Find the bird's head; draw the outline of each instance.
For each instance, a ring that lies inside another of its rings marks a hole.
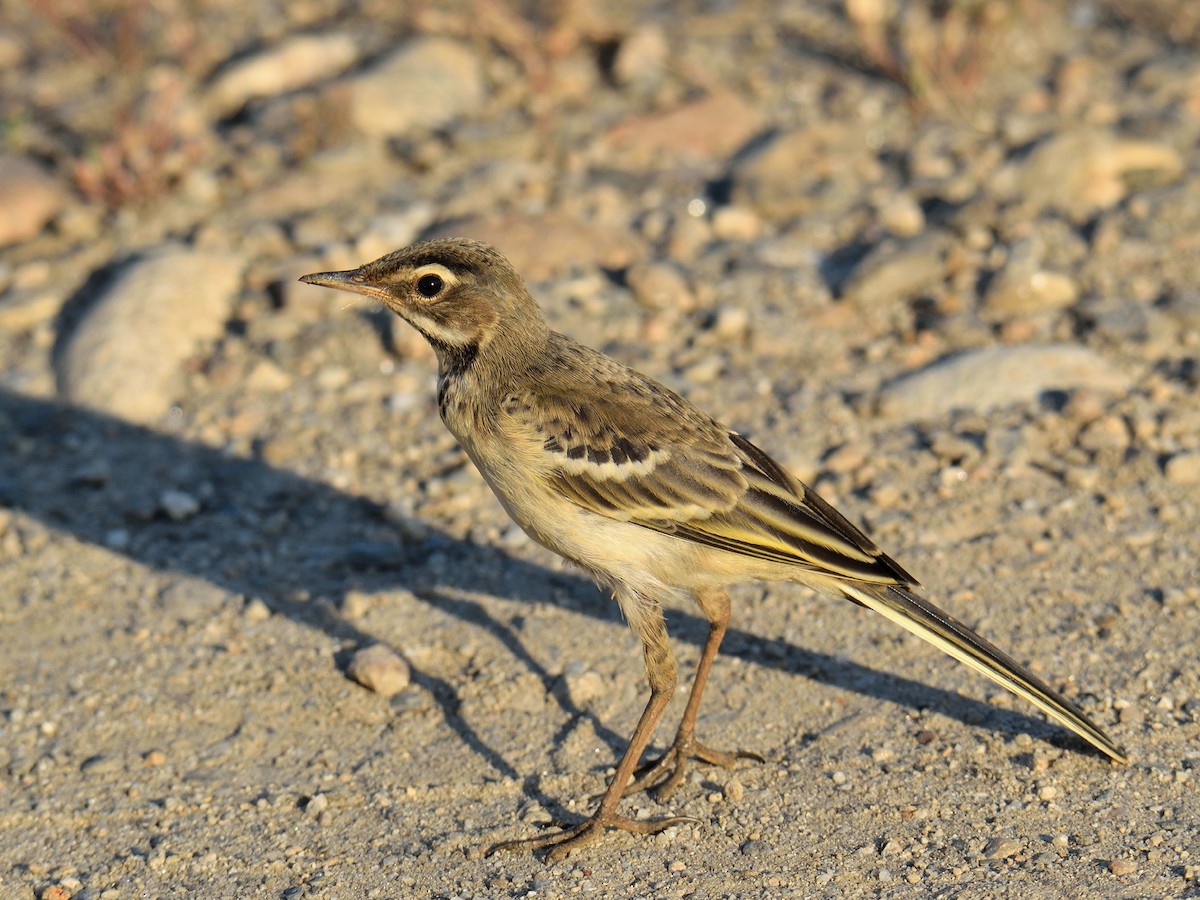
[[[418,243],[351,270],[317,273],[301,277],[302,282],[362,294],[381,302],[424,335],[442,360],[469,354],[472,358],[497,337],[541,338],[547,330],[539,309],[519,275],[504,256],[487,244],[458,237]]]

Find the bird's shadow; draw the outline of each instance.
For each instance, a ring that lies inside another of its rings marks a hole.
[[[225,590],[262,599],[271,610],[341,640],[365,645],[376,640],[338,612],[348,591],[402,587],[470,626],[488,632],[540,679],[567,717],[560,739],[581,719],[590,719],[599,737],[620,753],[627,741],[572,703],[566,692],[552,690],[555,677],[526,649],[519,634],[479,601],[459,592],[482,592],[507,599],[533,602],[557,595],[582,614],[611,621],[619,617],[615,606],[584,576],[552,571],[490,547],[454,537],[425,525],[408,540],[389,522],[383,502],[353,495],[254,459],[243,458],[89,411],[0,389],[0,508],[16,509],[80,540],[113,548],[142,565],[204,579]],[[985,722],[1000,731],[1048,735],[1051,727],[1020,712],[1005,710],[848,660],[730,628],[723,653],[762,665],[796,671],[846,690],[916,710],[932,709],[970,725]],[[506,778],[522,779],[498,749],[488,745],[461,714],[456,686],[429,672],[414,669],[414,680],[437,700],[447,722],[464,744]],[[159,511],[162,492],[180,485],[199,486],[201,511],[182,521],[173,521]],[[675,612],[671,622],[675,638],[702,646],[708,623],[699,615]],[[335,602],[315,603],[304,598],[321,595]]]

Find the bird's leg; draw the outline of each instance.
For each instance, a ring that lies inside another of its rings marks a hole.
[[[551,846],[547,862],[560,860],[573,850],[593,842],[609,827],[642,834],[653,834],[675,825],[696,821],[688,817],[672,816],[658,819],[642,820],[617,815],[616,810],[639,758],[644,751],[675,689],[676,671],[675,661],[669,645],[660,607],[641,598],[634,598],[637,610],[631,609],[632,604],[621,603],[628,619],[642,639],[646,667],[651,693],[623,756],[595,812],[583,822],[557,833],[495,844],[482,852],[486,856],[498,851],[531,850]]]
[[[747,751],[722,751],[707,747],[696,739],[694,734],[696,718],[711,669],[728,626],[731,612],[730,598],[724,589],[696,591],[696,601],[709,619],[710,627],[705,646],[698,664],[690,695],[672,746],[659,757],[639,769],[624,792],[626,796],[644,790],[652,789],[659,798],[669,797],[683,781],[689,757],[729,769],[739,758],[750,758],[762,762],[763,758],[755,753]]]

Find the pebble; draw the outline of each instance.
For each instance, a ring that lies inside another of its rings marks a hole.
[[[880,224],[896,237],[913,237],[925,229],[925,217],[920,205],[910,193],[902,192],[891,197],[879,210]]]
[[[946,246],[945,236],[932,232],[917,238],[902,242],[886,241],[878,245],[860,261],[842,287],[843,296],[864,307],[887,306],[903,303],[931,289],[943,280],[945,267],[943,262]]]
[[[1180,485],[1193,485],[1200,484],[1200,451],[1190,451],[1174,455],[1168,459],[1164,467],[1164,475],[1167,481]]]
[[[174,489],[168,489],[160,495],[158,504],[161,511],[171,520],[177,522],[185,521],[195,516],[201,510],[201,504],[198,498],[189,493]]]
[[[203,578],[182,578],[163,589],[159,596],[159,603],[165,612],[180,622],[191,623],[210,618],[218,612],[230,598],[230,594]]]
[[[1123,876],[1132,874],[1137,871],[1137,865],[1135,861],[1130,859],[1115,859],[1110,862],[1109,867],[1111,873],[1116,876]]]
[[[712,214],[711,226],[713,234],[721,240],[734,241],[749,241],[759,237],[763,230],[763,222],[753,209],[737,205],[719,206]]]
[[[739,156],[732,168],[732,198],[735,203],[752,208],[768,220],[778,221],[816,212],[831,214],[849,207],[859,199],[863,185],[878,179],[878,164],[862,139],[861,132],[845,123],[827,122],[809,127],[780,132],[758,143]]]
[[[124,762],[121,757],[112,755],[98,754],[87,758],[80,765],[80,771],[92,775],[113,773],[123,769]]]
[[[49,221],[55,217],[67,202],[67,194],[60,184],[38,164],[18,156],[0,155],[0,247],[27,241],[39,235]]]
[[[994,837],[988,841],[983,850],[983,855],[989,859],[1004,859],[1021,853],[1025,845],[1020,841],[1012,838]]]
[[[385,698],[389,698],[403,691],[411,682],[411,671],[406,661],[394,651],[380,643],[355,651],[347,668],[347,675],[361,685]]]
[[[1183,160],[1174,149],[1164,144],[1121,139],[1109,131],[1082,128],[1058,133],[1037,146],[1025,162],[1016,184],[1022,207],[1038,211],[1048,208],[1058,209],[1077,221],[1082,221],[1098,211],[1114,206],[1127,196],[1131,188],[1130,174],[1137,171],[1140,185],[1148,181],[1161,184],[1177,178],[1184,169]]]
[[[312,796],[305,802],[303,810],[305,816],[312,818],[319,818],[328,808],[329,804],[328,797],[322,793],[317,793]]]
[[[242,614],[246,621],[253,623],[257,623],[268,620],[272,614],[270,607],[260,598],[256,597],[248,600],[244,605]]]
[[[158,421],[170,408],[178,393],[183,363],[200,342],[213,340],[222,334],[241,280],[242,261],[234,256],[196,251],[182,246],[168,244],[125,266],[96,296],[74,329],[63,337],[56,364],[60,393],[70,402],[145,425]]]
[[[425,131],[439,128],[480,110],[487,98],[482,68],[474,52],[463,43],[440,37],[423,37],[414,39],[349,80],[350,96],[350,115],[354,124],[366,135],[385,137],[402,135],[415,130]]]
[[[737,150],[762,128],[765,120],[760,110],[733,92],[718,90],[700,99],[666,111],[634,116],[619,123],[603,135],[598,149],[609,152],[613,161],[627,167],[640,168],[670,163],[679,164],[726,158]]]
[[[686,311],[693,309],[696,303],[695,298],[682,272],[672,264],[661,262],[648,262],[636,264],[630,267],[626,274],[626,279],[636,301],[643,307],[654,310],[672,309]]]
[[[207,100],[219,116],[234,114],[252,99],[278,95],[311,85],[339,73],[351,65],[358,57],[357,43],[352,36],[342,33],[298,35],[286,38],[274,46],[236,61],[226,67],[214,81],[208,92]]]
[[[613,79],[619,86],[650,87],[662,80],[669,53],[669,46],[665,30],[657,24],[649,23],[637,28],[621,41],[612,64]]]
[[[994,319],[1002,319],[1014,316],[1030,315],[1067,308],[1075,304],[1079,297],[1079,288],[1070,276],[1042,268],[1038,253],[1032,250],[1029,242],[1025,242],[1010,253],[1008,262],[992,281],[983,302],[984,314]]]
[[[912,420],[936,419],[956,409],[984,411],[1017,403],[1034,403],[1045,391],[1087,388],[1096,391],[1120,393],[1130,389],[1131,379],[1105,359],[1087,348],[1071,345],[1018,345],[981,348],[954,355],[890,382],[881,391],[879,409],[884,416]]]
[[[599,673],[585,668],[580,663],[570,663],[555,684],[556,692],[576,707],[585,707],[594,701],[606,695],[610,690],[610,686]]]

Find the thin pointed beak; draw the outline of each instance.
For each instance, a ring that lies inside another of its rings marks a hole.
[[[301,282],[364,295],[376,300],[388,306],[392,306],[394,301],[390,294],[385,290],[367,280],[360,269],[309,274],[299,278]]]
[[[298,280],[304,283],[338,289],[354,291],[361,291],[365,286],[365,282],[359,270],[351,270],[316,273],[303,276]]]

